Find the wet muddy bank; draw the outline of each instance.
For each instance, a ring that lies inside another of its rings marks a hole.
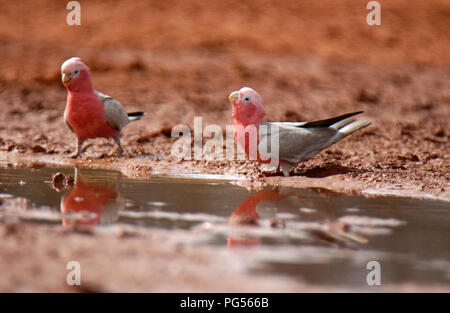
[[[420,199],[436,199],[450,201],[450,189],[449,182],[444,182],[442,186],[426,187],[424,183],[404,178],[398,181],[381,182],[377,181],[377,174],[369,171],[361,173],[358,169],[346,168],[329,162],[324,165],[314,165],[314,160],[306,163],[301,169],[297,169],[292,177],[284,177],[270,169],[266,169],[251,161],[233,162],[214,162],[184,161],[158,160],[158,157],[153,155],[140,157],[95,159],[83,158],[75,160],[65,156],[48,156],[40,154],[26,155],[19,153],[8,153],[0,152],[0,168],[15,167],[38,169],[47,166],[55,167],[76,166],[81,168],[100,169],[118,171],[128,177],[138,179],[149,179],[152,175],[187,176],[203,178],[222,176],[231,180],[236,180],[235,184],[251,189],[260,189],[266,186],[281,186],[299,188],[323,188],[339,193],[351,195],[405,197],[410,197]]]

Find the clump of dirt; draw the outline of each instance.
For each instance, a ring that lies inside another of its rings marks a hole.
[[[55,190],[60,191],[64,190],[65,189],[69,189],[73,186],[74,182],[74,178],[70,175],[67,175],[67,176],[60,172],[57,173],[52,176],[52,186]]]

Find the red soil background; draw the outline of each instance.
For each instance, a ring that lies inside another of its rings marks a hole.
[[[20,158],[61,163],[73,162],[68,156],[74,149],[75,139],[63,122],[66,92],[60,81],[60,64],[72,56],[80,56],[91,69],[95,88],[118,99],[128,111],[142,110],[148,113],[143,120],[127,126],[122,136],[128,158],[114,158],[116,148],[111,141],[99,139],[88,144],[79,163],[98,164],[119,169],[123,166],[150,172],[171,170],[245,174],[249,177],[298,186],[313,179],[315,183],[337,188],[351,183],[359,188],[378,187],[412,188],[449,198],[450,148],[450,0],[381,0],[381,26],[370,26],[366,24],[367,1],[359,0],[232,0],[210,1],[193,0],[173,1],[81,1],[81,26],[66,25],[67,1],[8,1],[0,0],[0,160]],[[86,264],[82,291],[310,291],[316,289],[291,282],[276,281],[269,277],[248,279],[245,275],[223,275],[224,258],[209,248],[170,245],[169,234],[154,231],[130,240],[117,236],[91,236],[57,228],[17,223],[0,223],[0,270],[0,291],[74,291],[64,283],[66,261],[76,259]],[[228,93],[245,85],[254,87],[265,100],[268,120],[294,121],[324,118],[362,109],[373,121],[373,125],[347,138],[299,167],[296,175],[285,179],[271,175],[263,179],[255,162],[222,161],[212,162],[193,162],[153,161],[148,155],[168,154],[174,140],[169,138],[170,128],[179,123],[193,125],[193,116],[203,116],[203,123],[231,124],[231,109],[227,99]]]
[[[356,110],[364,110],[373,121],[373,125],[332,147],[301,167],[300,177],[323,177],[336,174],[372,186],[394,185],[400,187],[406,184],[437,194],[447,193],[449,177],[450,59],[450,3],[446,0],[415,0],[381,1],[381,26],[370,26],[366,23],[367,1],[334,0],[284,1],[265,0],[233,1],[81,1],[81,26],[66,25],[67,1],[40,1],[0,2],[0,149],[6,153],[17,152],[27,155],[68,156],[74,148],[74,137],[65,126],[62,119],[66,93],[60,82],[60,64],[69,57],[78,56],[91,68],[96,89],[115,97],[130,111],[143,110],[147,112],[146,118],[127,127],[123,134],[123,144],[131,156],[169,153],[173,139],[167,138],[167,130],[179,123],[193,125],[193,116],[203,116],[204,123],[231,124],[231,109],[227,99],[229,92],[245,85],[258,90],[265,101],[268,121],[319,119]],[[233,172],[257,175],[255,163],[227,162],[187,162],[185,168],[195,168],[208,172]],[[95,159],[112,158],[116,150],[111,141],[97,140],[85,149],[84,156]],[[161,166],[148,160],[153,168]]]

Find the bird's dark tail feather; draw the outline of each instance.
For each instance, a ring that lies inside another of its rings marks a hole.
[[[133,121],[138,120],[144,116],[145,114],[145,112],[137,111],[139,112],[132,112],[128,113],[128,117],[129,121]]]
[[[335,117],[323,120],[321,120],[309,122],[300,126],[302,128],[307,128],[324,127],[328,127],[340,121],[348,118],[355,115],[363,113],[363,111],[357,111],[359,112],[355,112],[349,113]]]

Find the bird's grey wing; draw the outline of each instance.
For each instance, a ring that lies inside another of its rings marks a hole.
[[[298,127],[300,127],[308,123],[306,122],[270,122],[271,125],[289,126]]]
[[[109,124],[114,128],[121,130],[129,122],[127,113],[124,110],[120,102],[109,96],[97,91],[95,92],[99,98],[99,100],[103,102],[104,106],[105,116]]]
[[[313,128],[304,128],[292,126],[282,125],[275,123],[261,123],[259,126],[260,141],[258,146],[258,150],[261,156],[270,151],[273,144],[278,144],[279,160],[283,160],[295,164],[299,162],[308,160],[334,142],[332,138],[337,134],[336,129],[327,127]]]

